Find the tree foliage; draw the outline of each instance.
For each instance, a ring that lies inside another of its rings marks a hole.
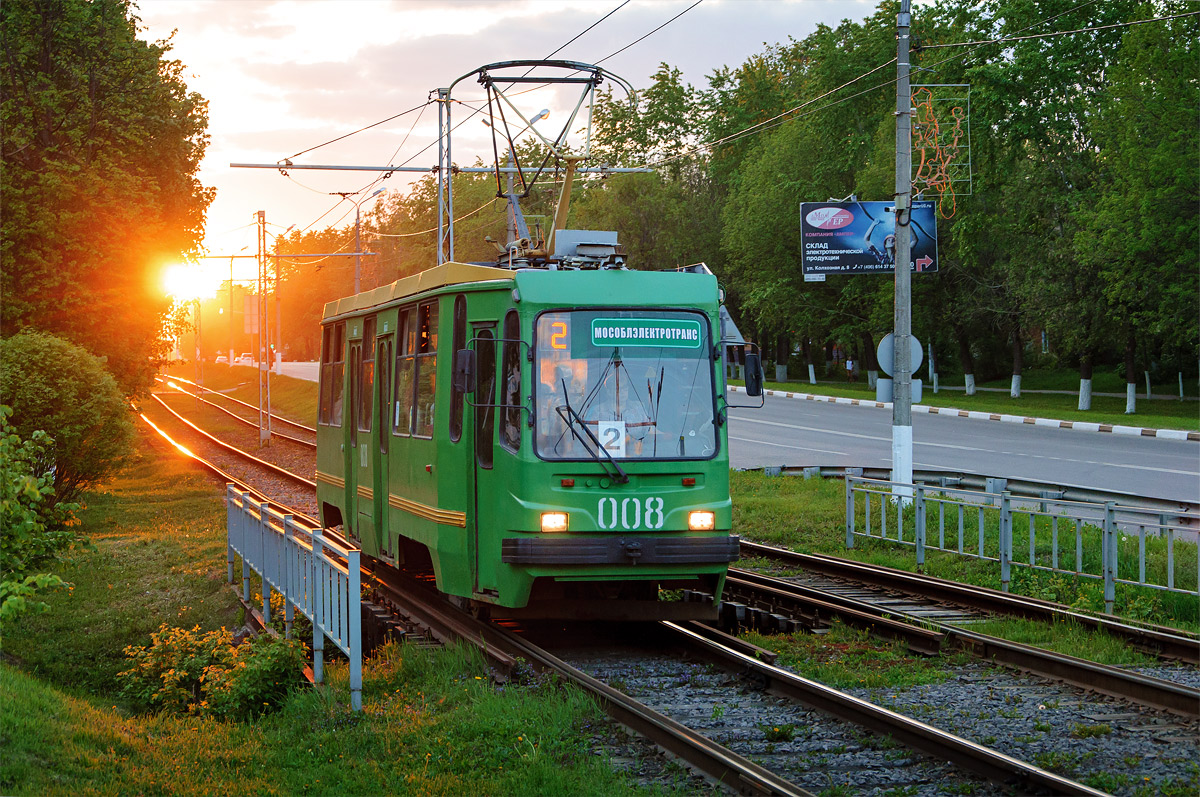
[[[0,404],[0,623],[10,622],[26,612],[47,610],[47,604],[36,599],[38,591],[68,586],[61,578],[53,574],[36,571],[68,548],[82,540],[73,528],[77,522],[73,514],[79,505],[54,501],[53,442],[45,432],[38,430],[23,438],[10,424],[11,408]]]
[[[939,272],[913,279],[913,331],[938,353],[939,372],[956,370],[948,353],[957,350],[960,370],[990,380],[1043,355],[1028,344],[1048,331],[1052,360],[1074,366],[1115,365],[1134,339],[1140,358],[1195,372],[1200,272],[1196,268],[1199,159],[1195,109],[1200,106],[1195,17],[1130,27],[1122,23],[1180,12],[1181,0],[1127,0],[1079,5],[1068,0],[940,0],[913,10],[913,82],[970,86],[970,181],[938,224]],[[886,276],[833,277],[823,283],[803,282],[798,218],[801,202],[845,198],[891,200],[895,181],[895,1],[884,0],[872,15],[766,47],[741,64],[717,69],[700,89],[685,82],[678,68],[661,63],[632,99],[602,90],[595,105],[591,165],[650,166],[654,173],[578,178],[569,226],[617,230],[633,268],[664,268],[704,261],[717,273],[739,326],[782,360],[798,342],[807,352],[835,345],[870,364],[877,337],[892,327],[894,285]],[[380,255],[364,266],[364,288],[385,283],[436,263],[436,182],[427,178],[379,203],[369,216],[367,241]],[[463,218],[456,227],[456,260],[489,260],[496,255],[483,236],[504,240],[504,202],[487,205],[499,190],[492,176],[455,175],[455,214]],[[559,187],[552,182],[521,201],[527,215],[550,217]],[[521,153],[522,163],[540,161],[542,153],[531,147]],[[968,41],[990,44],[942,49]]]
[[[73,500],[82,491],[115,473],[124,465],[131,451],[134,435],[129,405],[114,379],[100,360],[79,346],[43,332],[26,331],[0,341],[0,398],[13,409],[12,426],[23,438],[30,438],[36,431],[43,431],[52,441],[51,455],[54,493],[59,500]]]
[[[181,63],[166,59],[170,44],[141,42],[129,0],[11,0],[0,4],[0,91],[0,143],[4,172],[0,195],[4,210],[0,228],[0,284],[6,301],[0,332],[8,336],[25,327],[46,330],[76,342],[102,358],[127,394],[146,388],[167,345],[160,333],[161,316],[170,308],[159,284],[161,269],[197,248],[212,193],[194,178],[206,144],[207,108],[204,100],[185,86]]]

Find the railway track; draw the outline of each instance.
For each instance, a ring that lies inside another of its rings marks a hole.
[[[231,417],[245,425],[259,429],[259,408],[255,406],[217,391],[213,391],[188,380],[177,377],[159,377],[155,380],[169,389],[197,400]],[[272,413],[272,437],[277,437],[316,450],[316,429]],[[248,418],[203,397],[205,393],[221,400],[241,410],[253,412],[253,418]],[[304,435],[303,437],[285,434],[275,429],[276,424],[285,426]],[[189,385],[194,389],[190,390],[181,387],[180,383]]]
[[[839,579],[865,597],[878,596],[873,602],[882,605],[897,602],[897,598],[936,600],[941,607],[964,607],[990,615],[1009,615],[1051,622],[1070,622],[1115,636],[1152,655],[1195,665],[1200,664],[1200,635],[1161,626],[1135,625],[1116,619],[1080,613],[1060,604],[914,573],[825,555],[800,553],[742,540],[742,553]]]
[[[749,793],[800,794],[807,792],[764,768],[753,765],[741,755],[666,716],[666,712],[655,712],[586,673],[575,674],[568,664],[564,669],[552,654],[534,648],[524,635],[505,640],[501,635],[509,633],[493,625],[483,624],[447,605],[432,610],[426,605],[441,598],[420,601],[420,606],[411,605],[414,589],[390,590],[379,573],[375,577],[380,599],[399,608],[425,635],[445,641],[456,637],[481,644],[499,670],[508,670],[517,659],[536,662],[565,676],[596,696],[616,720],[653,740],[657,745],[682,758],[713,779]],[[723,641],[700,641],[715,634],[711,630],[665,626],[663,634],[692,645],[710,647],[702,656],[700,647],[693,647],[690,656],[717,658],[740,673],[738,680],[745,681],[747,673],[755,691],[784,696],[809,707],[837,716],[839,711],[845,715],[843,721],[856,723],[874,732],[883,732],[915,748],[952,760],[965,769],[1001,783],[1017,784],[1022,792],[1101,794],[1040,768],[1000,754],[965,739],[950,743],[946,731],[916,729],[908,719],[874,705],[855,697],[833,698],[834,691],[808,681],[803,693],[798,677],[778,668],[758,669],[761,657]],[[779,604],[765,608],[753,606],[753,612],[784,617]],[[893,620],[876,611],[872,623],[890,628]],[[197,434],[205,434],[161,402],[162,406]],[[730,580],[732,586],[750,580],[739,571]],[[798,610],[787,619],[797,623],[804,618],[804,610]],[[847,606],[843,601],[840,611],[852,610],[870,614],[862,607]],[[923,634],[943,634],[943,643],[947,632],[925,627]],[[901,724],[893,728],[885,724],[893,713]],[[1162,699],[1154,698],[1145,701],[1161,708]],[[237,456],[227,444],[221,444],[230,456]],[[215,446],[221,443],[208,435],[205,439]],[[1137,700],[1136,696],[1124,695],[1124,699]],[[1065,681],[1061,676],[1045,676]]]
[[[808,628],[821,628],[834,618],[851,625],[866,628],[876,635],[903,640],[914,652],[933,654],[956,648],[965,650],[983,659],[1038,676],[1192,719],[1200,719],[1200,690],[1164,679],[1105,665],[972,631],[896,609],[893,603],[881,605],[743,570],[731,570],[723,597],[727,609],[723,616],[727,626],[770,626],[771,622],[749,617],[744,623],[737,620],[737,608],[747,606],[772,618],[783,616],[791,620],[802,618]]]

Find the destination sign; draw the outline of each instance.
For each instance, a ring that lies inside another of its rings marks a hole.
[[[616,319],[596,318],[591,321],[591,342],[593,346],[636,346],[678,348],[699,348],[701,344],[701,325],[699,321],[682,319]]]

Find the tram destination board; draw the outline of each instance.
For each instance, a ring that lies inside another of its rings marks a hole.
[[[820,275],[895,273],[895,215],[893,202],[854,202],[801,203],[802,234],[802,269],[806,277]],[[938,268],[937,253],[936,202],[930,201],[915,201],[912,207],[911,269],[915,273],[937,272]]]

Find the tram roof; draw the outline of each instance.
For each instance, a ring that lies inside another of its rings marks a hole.
[[[326,303],[323,314],[323,320],[385,304],[444,286],[473,282],[500,280],[512,280],[514,272],[508,269],[454,262],[449,262],[395,281],[391,284]]]

